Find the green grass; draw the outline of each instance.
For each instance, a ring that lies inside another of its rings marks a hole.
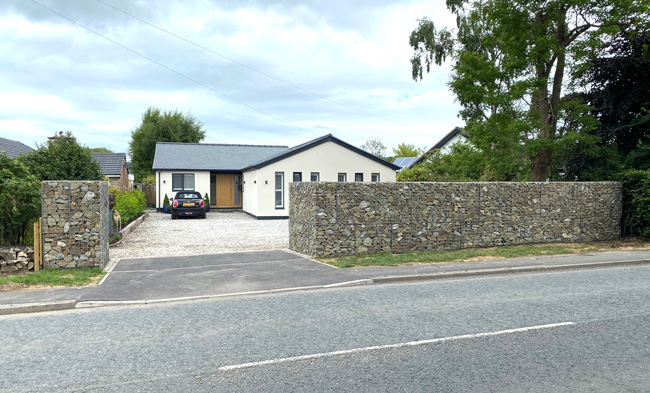
[[[35,273],[31,272],[30,273],[0,277],[0,284],[13,283],[29,285],[71,286],[83,286],[91,283],[93,278],[102,276],[105,274],[102,269],[98,267],[92,268],[64,269],[47,269]]]
[[[436,251],[427,251],[404,254],[396,254],[384,253],[369,255],[362,255],[319,260],[325,263],[342,268],[372,266],[392,266],[410,264],[427,263],[460,262],[475,258],[508,258],[532,256],[570,254],[596,251],[608,248],[604,245],[590,244],[577,244],[563,245],[530,245],[508,246],[492,248],[478,248],[458,250]]]

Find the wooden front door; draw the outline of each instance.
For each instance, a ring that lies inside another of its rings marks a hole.
[[[216,177],[216,207],[222,207],[226,208],[231,207],[241,207],[240,198],[236,198],[236,194],[238,191],[235,182],[235,177],[238,175],[232,174],[217,174]],[[239,204],[235,203],[239,202]]]

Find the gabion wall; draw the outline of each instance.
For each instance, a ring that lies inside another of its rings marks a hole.
[[[327,257],[384,252],[399,253],[426,250],[456,249],[529,243],[590,241],[616,239],[620,233],[621,201],[621,184],[617,182],[572,182],[529,183],[499,182],[472,183],[346,183],[307,182],[290,184],[290,249],[315,257]]]
[[[108,249],[110,225],[108,183],[101,181],[43,181],[42,186],[42,212],[43,256],[45,268],[67,268],[96,266],[101,267],[106,266],[109,260],[109,253]]]

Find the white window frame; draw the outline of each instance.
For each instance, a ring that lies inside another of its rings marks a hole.
[[[363,178],[363,176],[364,178],[363,173],[355,173],[355,182],[362,182],[364,181]],[[360,181],[358,179],[357,181],[357,176],[360,175],[361,179]]]
[[[275,209],[284,209],[284,172],[275,172],[274,181],[275,191],[274,189]],[[281,196],[280,200],[281,204],[279,205],[278,206],[277,192],[281,192]],[[278,188],[278,176],[280,176],[280,188]]]
[[[347,173],[338,173],[338,179],[337,177],[338,182],[347,182]],[[343,177],[343,180],[341,180],[341,177]]]
[[[312,182],[316,182],[320,181],[320,176],[319,172],[311,172],[310,175],[310,179]],[[315,181],[314,179],[315,176]]]
[[[371,176],[371,181],[374,182],[380,182],[380,173],[372,173]]]

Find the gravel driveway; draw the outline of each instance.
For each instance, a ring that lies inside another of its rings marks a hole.
[[[110,247],[110,260],[120,258],[175,256],[184,256],[230,252],[281,249],[288,248],[288,220],[256,220],[242,212],[209,212],[206,219],[186,218],[171,221],[171,215],[152,212],[137,229],[125,238],[119,245]]]

